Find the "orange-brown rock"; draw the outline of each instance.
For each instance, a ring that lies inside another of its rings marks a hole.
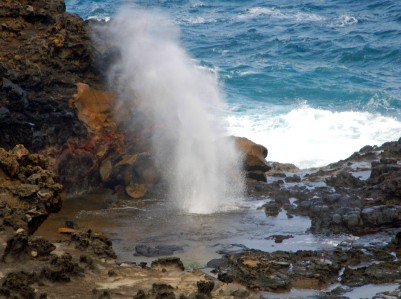
[[[234,137],[235,143],[238,149],[242,152],[244,159],[244,170],[245,168],[247,178],[258,181],[266,181],[264,173],[270,170],[271,168],[267,163],[265,159],[267,157],[268,151],[265,147],[250,140],[246,138],[242,137]]]
[[[101,132],[116,132],[116,123],[114,119],[114,115],[116,103],[116,97],[111,93],[94,89],[83,83],[77,83],[77,93],[73,95],[72,99],[70,101],[70,107],[74,107],[77,112],[78,119],[82,121],[92,133],[97,134]]]
[[[141,184],[128,184],[130,185],[126,186],[126,192],[131,198],[135,199],[139,199],[144,197],[147,191],[145,185]]]

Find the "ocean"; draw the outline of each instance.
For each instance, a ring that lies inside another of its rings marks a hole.
[[[292,163],[302,168],[320,166],[346,158],[365,145],[380,145],[385,142],[400,139],[401,132],[401,1],[371,0],[367,1],[323,0],[295,1],[291,0],[191,0],[155,0],[121,1],[99,0],[66,0],[67,11],[78,14],[85,19],[93,18],[108,20],[124,5],[162,11],[180,28],[180,41],[182,46],[200,67],[216,75],[227,104],[225,114],[228,133],[246,137],[267,147],[269,151],[267,160]]]

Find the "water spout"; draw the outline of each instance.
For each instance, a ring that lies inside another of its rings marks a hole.
[[[152,138],[153,152],[162,165],[163,175],[169,186],[169,198],[182,210],[192,213],[209,213],[232,209],[243,198],[244,182],[241,172],[241,156],[235,147],[231,138],[224,137],[226,133],[223,114],[224,110],[224,102],[218,84],[216,75],[197,65],[180,44],[178,27],[162,14],[154,11],[150,12],[137,8],[133,10],[125,8],[108,23],[108,32],[112,45],[118,48],[119,58],[110,71],[113,82],[117,84],[120,97],[135,100],[138,108],[146,114],[150,120],[153,131]]]

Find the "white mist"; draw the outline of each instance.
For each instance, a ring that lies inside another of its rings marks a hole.
[[[231,209],[243,198],[244,182],[241,172],[241,157],[230,138],[224,138],[225,126],[222,113],[224,104],[215,75],[196,65],[186,52],[180,45],[178,27],[160,13],[153,11],[149,12],[137,8],[133,10],[126,8],[108,23],[109,36],[113,45],[121,53],[121,58],[114,66],[111,71],[114,82],[118,82],[118,89],[122,97],[134,100],[138,108],[150,117],[153,129],[152,141],[154,153],[160,162],[164,177],[169,186],[169,197],[179,208],[191,213],[211,213]]]

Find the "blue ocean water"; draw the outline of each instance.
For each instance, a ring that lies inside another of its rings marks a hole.
[[[107,20],[115,14],[122,5],[138,5],[145,8],[162,10],[180,27],[182,45],[200,65],[217,74],[227,101],[227,125],[230,133],[247,137],[266,146],[269,150],[268,160],[293,163],[301,167],[319,166],[345,158],[364,145],[379,145],[386,141],[397,140],[401,134],[401,1],[391,0],[350,1],[340,0],[311,0],[307,1],[279,0],[186,0],[139,0],[135,1],[85,0],[66,0],[67,10],[86,18],[99,18]]]

